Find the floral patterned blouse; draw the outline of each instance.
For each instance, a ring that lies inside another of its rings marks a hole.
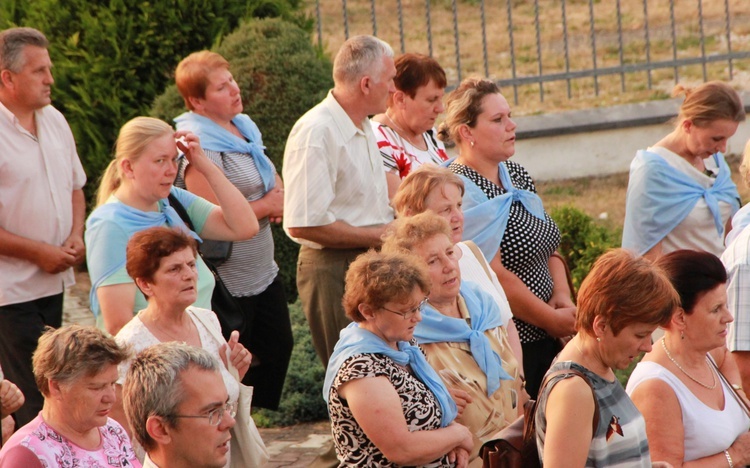
[[[360,354],[352,357],[344,362],[335,378],[329,394],[329,411],[332,427],[333,437],[340,467],[397,467],[397,465],[386,458],[382,452],[369,440],[353,415],[346,400],[339,396],[338,389],[344,383],[361,378],[385,376],[390,380],[399,396],[408,428],[412,432],[422,430],[434,430],[440,428],[442,411],[434,394],[406,368],[399,365],[389,358],[380,354]],[[429,467],[440,467],[453,466],[448,462],[447,455],[424,466]]]
[[[74,444],[47,425],[40,413],[36,418],[23,427],[11,437],[0,452],[0,466],[4,467],[45,468],[62,467],[79,468],[140,468],[141,464],[136,457],[127,434],[121,425],[112,419],[108,419],[107,423],[99,428],[102,444],[95,450],[87,450]]]
[[[377,139],[378,148],[382,157],[385,171],[397,173],[401,179],[405,178],[409,173],[425,163],[439,164],[448,159],[443,143],[436,138],[436,131],[433,129],[421,134],[428,149],[423,150],[414,146],[411,142],[401,136],[393,129],[379,122],[371,121],[373,131]]]

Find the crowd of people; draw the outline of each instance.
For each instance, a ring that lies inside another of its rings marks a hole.
[[[86,217],[83,189],[86,179],[68,123],[51,104],[52,67],[45,35],[31,27],[0,31],[0,340],[0,417],[2,421],[0,467],[233,467],[262,465],[263,457],[246,456],[247,429],[254,430],[245,391],[252,387],[252,407],[278,409],[293,345],[288,305],[275,259],[271,225],[277,222],[300,247],[296,283],[315,351],[326,369],[322,395],[328,406],[333,442],[314,466],[379,467],[412,466],[482,467],[482,446],[524,414],[527,400],[536,399],[535,439],[539,460],[547,466],[732,467],[750,465],[750,407],[743,389],[750,384],[750,228],[750,210],[743,208],[723,153],[746,113],[737,91],[722,81],[674,89],[684,100],[671,133],[634,156],[628,187],[623,245],[600,256],[576,293],[559,247],[562,233],[545,210],[531,175],[514,161],[516,128],[508,101],[493,81],[468,77],[446,96],[447,75],[435,59],[411,52],[395,58],[390,45],[372,36],[355,36],[343,43],[333,62],[334,87],[323,100],[299,119],[288,135],[281,176],[266,154],[261,130],[243,110],[241,93],[223,56],[206,50],[186,56],[175,69],[175,80],[187,110],[171,123],[138,116],[121,127],[112,159],[99,184],[95,209]],[[90,304],[98,326],[62,325],[63,290],[74,281],[72,269],[86,260],[91,279]],[[216,292],[224,289],[243,318],[240,329],[227,329],[217,314]],[[645,352],[624,389],[614,371],[629,368]],[[739,170],[750,182],[750,143]]]

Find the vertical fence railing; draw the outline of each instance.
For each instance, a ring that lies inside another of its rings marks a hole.
[[[372,33],[389,41],[400,52],[424,52],[439,59],[449,72],[449,87],[453,87],[468,74],[482,74],[495,80],[503,87],[512,87],[514,103],[518,103],[520,93],[537,93],[541,103],[555,93],[565,92],[569,100],[575,96],[572,88],[599,96],[603,86],[610,92],[627,92],[630,75],[646,73],[648,91],[667,80],[678,82],[683,74],[704,79],[734,78],[738,60],[745,60],[743,68],[750,67],[750,12],[738,0],[706,1],[647,0],[607,1],[534,0],[530,2],[503,0],[499,2],[458,0],[436,3],[431,0],[350,0],[340,0],[340,23],[333,14],[324,15],[336,8],[336,0],[315,0],[311,5],[317,20],[315,31],[318,47],[335,47],[327,36],[338,21],[345,40],[352,34]],[[564,90],[551,84],[556,82],[564,83]],[[710,64],[725,63],[725,70]],[[615,75],[617,82],[603,77]],[[419,18],[423,11],[424,27]],[[734,8],[741,11],[737,17]]]
[[[647,85],[649,90],[653,89],[652,88],[652,69],[650,68],[651,62],[651,46],[649,30],[648,0],[643,0],[644,33],[645,51],[646,64],[649,68],[647,70]]]
[[[728,67],[729,79],[732,80],[733,78],[733,60],[731,57],[732,52],[731,39],[731,25],[729,4],[729,0],[725,0],[724,4],[725,8],[725,17],[726,21],[725,24],[727,47],[727,51],[730,56],[728,60]]]
[[[561,12],[562,26],[563,38],[564,56],[565,72],[567,75],[570,71],[569,42],[568,37],[568,32],[566,10],[566,0],[561,0]],[[566,78],[567,95],[568,99],[572,99],[572,86],[570,78]]]
[[[519,99],[517,76],[514,36],[514,31],[512,15],[512,2],[508,0],[506,4],[508,27],[510,60],[514,101],[517,105]]]
[[[543,75],[543,59],[542,55],[541,42],[539,12],[539,0],[534,0],[534,19],[535,31],[536,47],[538,76],[541,78]],[[540,79],[539,86],[539,91],[540,99],[543,103],[544,99],[544,90],[543,83]]]
[[[458,23],[458,19],[457,0],[452,0],[453,27],[454,33],[455,54],[456,66],[457,74],[459,83],[462,79],[462,75],[460,53],[459,34]]]
[[[430,6],[430,0],[425,0],[425,16],[427,35],[429,56],[433,56],[433,45],[432,34]]]

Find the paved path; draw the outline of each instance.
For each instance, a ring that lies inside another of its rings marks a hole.
[[[282,467],[299,468],[308,467],[317,456],[327,445],[331,439],[329,422],[323,422],[300,424],[294,426],[282,428],[263,428],[259,430],[271,457],[268,468],[278,468]],[[76,323],[84,325],[95,325],[95,320],[92,313],[89,309],[89,297],[90,281],[87,273],[77,272],[75,285],[66,291],[64,300],[63,323]]]

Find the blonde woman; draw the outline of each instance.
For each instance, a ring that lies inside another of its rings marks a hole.
[[[726,151],[728,139],[734,135],[740,122],[745,120],[744,106],[737,92],[726,83],[715,81],[692,88],[676,85],[673,95],[685,95],[674,130],[654,145],[637,152],[630,168],[622,246],[652,259],[678,249],[704,250],[720,256],[724,250],[724,235],[731,227],[730,217],[739,209],[739,196],[728,166],[722,153]]]
[[[138,231],[157,226],[176,226],[188,229],[168,202],[167,197],[172,193],[186,209],[197,231],[190,234],[216,240],[240,240],[250,238],[258,232],[258,221],[242,194],[228,181],[220,169],[205,157],[198,137],[187,131],[177,131],[161,120],[145,117],[136,117],[122,127],[115,146],[115,158],[109,165],[102,179],[97,196],[97,207],[88,218],[86,225],[87,260],[92,284],[90,296],[91,306],[99,324],[111,334],[116,334],[138,311],[146,307],[146,300],[125,269],[125,247],[130,237]],[[219,206],[172,186],[177,170],[177,148],[206,179],[216,195]],[[199,279],[196,306],[209,309],[215,280],[202,259],[198,258],[197,263]]]

